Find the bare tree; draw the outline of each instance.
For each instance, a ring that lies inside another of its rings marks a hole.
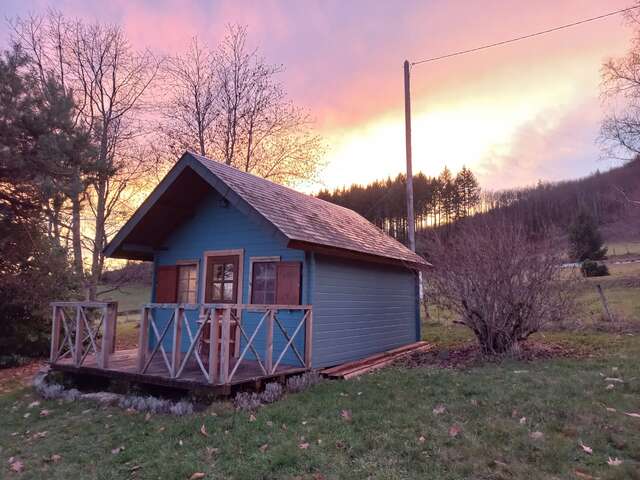
[[[42,79],[53,76],[70,92],[74,94],[77,106],[77,119],[90,133],[97,149],[88,173],[78,172],[78,190],[71,196],[72,216],[71,228],[76,269],[81,269],[84,249],[90,253],[89,270],[84,277],[89,298],[95,298],[104,263],[102,251],[107,242],[109,225],[124,207],[125,194],[148,169],[148,157],[135,155],[140,149],[134,148],[145,133],[143,122],[145,105],[143,97],[156,75],[159,65],[155,57],[148,51],[137,52],[132,48],[120,27],[66,19],[61,14],[51,10],[44,16],[33,16],[13,22],[15,41],[25,44]]]
[[[623,57],[607,59],[602,68],[602,79],[601,84],[603,100],[608,104],[609,114],[604,118],[601,129],[601,139],[612,157],[627,160],[640,154],[640,12],[636,9],[627,12],[625,16],[634,33],[629,51]],[[639,7],[640,2],[636,2]]]
[[[163,118],[162,130],[168,142],[171,152],[175,155],[182,153],[186,149],[190,149],[206,155],[213,150],[213,143],[215,136],[215,122],[218,116],[217,104],[218,86],[213,52],[205,45],[199,43],[195,36],[185,53],[169,57],[164,65],[163,80],[167,100],[161,106]]]
[[[562,319],[571,306],[569,284],[560,273],[560,254],[556,253],[547,242],[531,242],[524,233],[523,228],[507,221],[482,219],[463,223],[447,240],[436,236],[425,248],[434,267],[425,277],[425,290],[428,300],[460,317],[456,322],[469,327],[474,333],[484,354],[502,354],[516,350],[521,342],[550,322]]]
[[[281,66],[267,64],[255,50],[249,50],[246,44],[247,28],[229,25],[226,37],[214,51],[194,39],[186,54],[171,57],[163,71],[167,78],[167,101],[163,107],[163,121],[161,129],[165,137],[171,138],[172,153],[189,148],[245,171],[283,183],[313,179],[321,163],[322,144],[320,139],[313,131],[313,122],[309,114],[289,101],[283,88],[275,77],[284,70]]]

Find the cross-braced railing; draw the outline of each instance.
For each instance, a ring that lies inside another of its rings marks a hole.
[[[50,363],[56,363],[69,357],[73,364],[78,367],[86,363],[88,357],[92,354],[96,366],[104,369],[109,368],[109,359],[115,348],[116,323],[117,315],[117,302],[55,302],[51,304],[53,309],[50,359]]]
[[[288,352],[295,356],[302,367],[311,368],[312,323],[312,307],[307,305],[291,306],[285,305],[169,304],[146,304],[142,312],[138,358],[138,372],[144,374],[165,374],[174,379],[185,378],[186,372],[194,380],[194,375],[203,377],[208,383],[230,384],[245,361],[255,363],[264,376],[274,375]],[[279,315],[283,311],[300,313],[293,321],[296,328],[288,329]],[[243,312],[258,312],[260,317],[251,330],[243,322]],[[274,362],[274,334],[279,331],[285,343]],[[302,336],[304,331],[303,352],[299,351],[296,340]],[[264,343],[264,352],[260,351],[256,344],[259,337]],[[196,311],[198,315],[197,321],[188,313]],[[161,362],[152,362],[157,357],[161,358]],[[154,364],[153,371],[149,369]]]

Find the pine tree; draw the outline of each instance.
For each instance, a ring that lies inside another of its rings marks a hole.
[[[586,260],[601,260],[606,256],[607,250],[595,220],[593,216],[584,210],[579,213],[570,226],[569,231],[569,256],[573,261],[582,262]]]

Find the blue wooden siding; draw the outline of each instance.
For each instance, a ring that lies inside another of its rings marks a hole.
[[[212,191],[197,209],[194,215],[171,234],[164,243],[166,249],[155,253],[155,265],[172,265],[179,261],[197,259],[199,263],[198,301],[203,302],[201,285],[204,280],[205,271],[203,255],[205,251],[243,249],[243,262],[242,303],[250,303],[249,294],[250,257],[267,256],[279,256],[282,260],[299,261],[303,262],[302,303],[309,303],[309,281],[310,273],[305,261],[305,252],[287,248],[285,239],[273,230],[266,227],[227,203],[223,202],[220,195]],[[288,333],[292,334],[301,316],[297,313],[281,312],[278,316],[283,322]],[[263,314],[245,312],[243,316],[243,325],[249,337]],[[274,329],[274,363],[286,344],[286,340],[276,325]],[[266,324],[263,325],[253,345],[262,356],[266,347],[265,343]],[[284,364],[299,365],[297,359],[290,349],[283,359]],[[304,345],[304,329],[296,338],[296,346],[302,355]],[[169,332],[164,343],[166,350],[170,350],[172,334]],[[189,316],[194,334],[197,314]],[[183,328],[183,349],[186,350],[188,339],[186,332]],[[171,312],[166,311],[158,315],[166,322]],[[155,300],[155,283],[151,298]],[[241,349],[246,344],[242,338]],[[246,358],[252,358],[250,350]]]
[[[318,255],[314,259],[314,281],[313,304],[314,313],[313,360],[314,367],[328,366],[358,359],[382,351],[417,341],[420,335],[416,291],[416,275],[413,271],[400,267],[355,261]]]

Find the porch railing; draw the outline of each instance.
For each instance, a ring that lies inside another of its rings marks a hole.
[[[104,369],[109,368],[110,357],[115,348],[115,343],[117,312],[117,302],[53,302],[51,305],[53,309],[50,357],[50,362],[55,363],[69,357],[73,365],[79,367],[86,363],[89,355],[93,354],[94,366]]]
[[[248,360],[249,351],[254,355],[250,361],[255,362],[264,376],[274,375],[289,351],[304,368],[311,368],[313,317],[311,305],[197,304],[167,304],[149,303],[142,308],[137,368],[139,373],[165,374],[174,379],[184,378],[190,361],[196,368],[196,375],[200,375],[210,384],[230,384],[244,361]],[[243,323],[243,312],[259,312],[260,318],[251,330]],[[293,321],[296,328],[286,328],[280,315],[284,311],[301,313]],[[278,355],[274,355],[274,332],[279,330],[285,343]],[[256,340],[264,327],[264,346],[262,353],[256,346]],[[303,353],[299,351],[296,342],[302,335],[304,331]],[[232,329],[235,329],[235,352],[230,352]],[[148,372],[157,356],[162,360],[153,364],[156,370],[161,365],[161,371]],[[208,341],[208,353],[199,347]],[[188,373],[193,379],[193,369]],[[166,312],[161,319],[160,311]],[[196,314],[198,322],[193,322]],[[184,340],[186,332],[186,351]]]

